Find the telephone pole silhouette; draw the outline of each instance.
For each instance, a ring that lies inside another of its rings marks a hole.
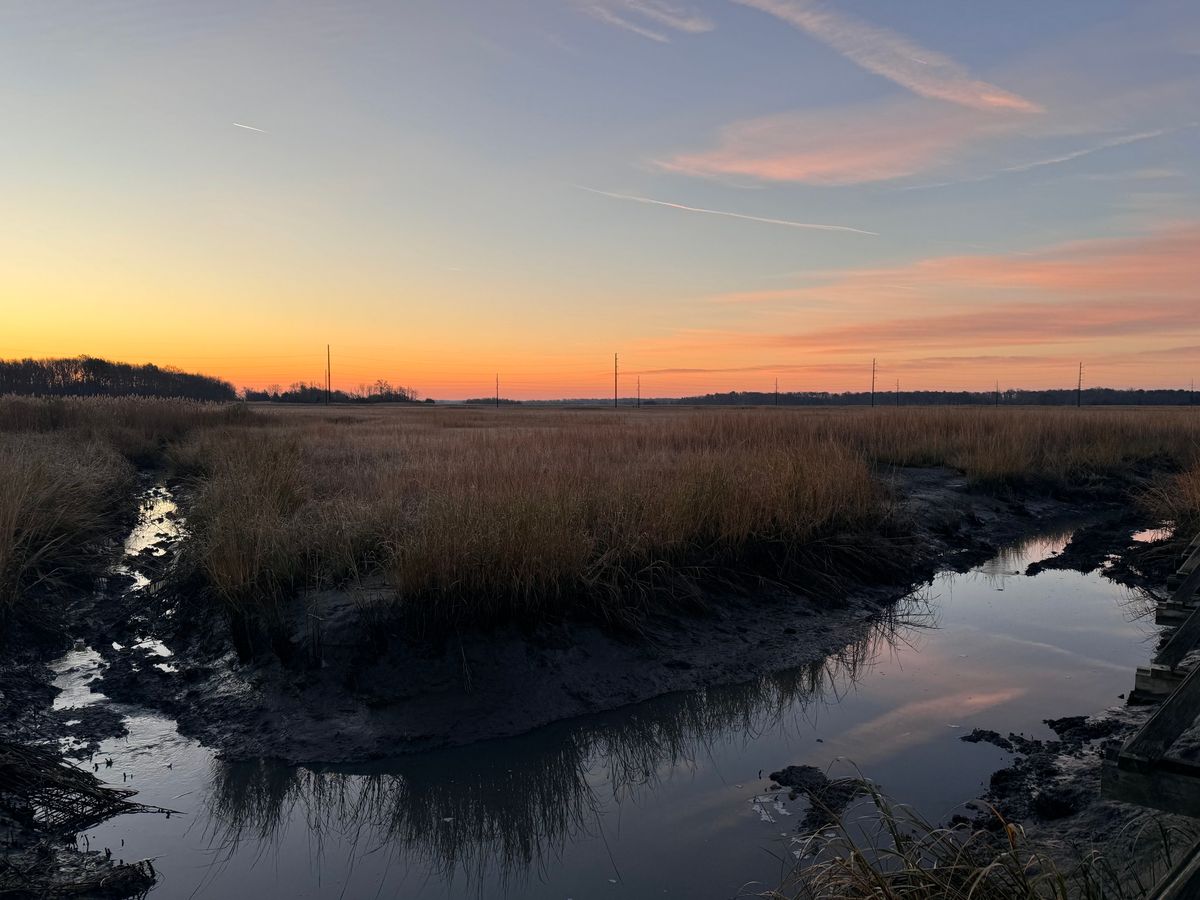
[[[899,381],[897,378],[895,388],[895,402],[897,407],[900,407]]]
[[[614,376],[614,408],[618,408],[618,354],[614,352],[613,378]]]
[[[330,345],[327,343],[327,358],[326,381],[326,405],[330,405],[331,385],[331,352]]]
[[[778,378],[775,379],[774,404],[777,408],[779,405],[779,387]]]
[[[1082,375],[1083,371],[1083,363],[1080,361],[1078,370],[1077,393],[1077,408],[1081,408]]]
[[[495,407],[498,409],[500,405],[499,384],[499,377],[497,372],[495,378]]]
[[[641,393],[640,386],[640,374],[637,377],[637,408],[641,409],[640,408]]]
[[[870,404],[873,409],[875,405],[876,370],[876,360],[874,357],[872,361],[871,392]]]

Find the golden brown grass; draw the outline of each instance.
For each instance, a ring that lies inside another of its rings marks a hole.
[[[574,611],[608,621],[629,621],[650,604],[694,594],[697,583],[760,577],[794,582],[830,560],[872,562],[864,540],[886,529],[892,503],[875,473],[896,465],[949,465],[984,487],[1022,483],[1077,487],[1137,467],[1181,470],[1142,498],[1166,519],[1200,521],[1200,420],[1187,409],[687,409],[604,410],[403,408],[355,409],[245,407],[134,399],[40,399],[0,397],[5,495],[0,500],[0,574],[7,597],[70,566],[71,556],[107,527],[128,473],[120,457],[144,464],[168,459],[177,472],[198,476],[188,559],[216,595],[235,608],[277,612],[303,588],[327,586],[372,573],[392,586],[398,608],[430,622],[529,621]]]
[[[770,555],[776,570],[786,570],[813,541],[841,530],[874,526],[884,511],[882,495],[865,462],[849,449],[795,427],[800,419],[780,417],[730,429],[725,413],[628,417],[591,413],[533,413],[415,410],[351,417],[283,414],[259,427],[205,431],[179,450],[181,464],[205,472],[192,521],[197,562],[219,595],[236,605],[287,596],[299,587],[324,584],[369,568],[383,572],[408,611],[439,622],[558,615],[569,607],[608,620],[625,617],[653,597],[682,588],[681,578],[692,571],[729,571],[754,555]]]
[[[394,590],[399,609],[434,623],[529,620],[575,611],[606,620],[627,620],[652,602],[686,594],[697,581],[756,575],[792,581],[831,550],[879,532],[889,514],[889,499],[872,470],[897,465],[950,465],[980,484],[1082,485],[1141,463],[1186,465],[1196,461],[1200,422],[1185,410],[964,409],[842,410],[715,409],[591,410],[413,408],[345,412],[309,408],[264,411],[241,425],[200,430],[172,452],[178,465],[201,473],[191,558],[218,595],[235,607],[276,607],[302,588],[326,586],[366,572],[382,573]]]
[[[0,396],[0,620],[19,597],[38,587],[56,586],[87,573],[101,554],[104,542],[116,537],[123,514],[132,509],[134,468],[130,461],[150,463],[169,442],[180,439],[190,429],[210,422],[228,421],[241,415],[236,408],[182,401],[103,398],[46,399]]]
[[[74,443],[53,435],[15,435],[0,433],[0,560],[0,619],[21,593],[39,585],[53,584],[69,579],[96,550],[98,543],[111,535],[128,494],[133,475],[131,467],[110,447],[96,442]]]
[[[1148,488],[1140,498],[1143,507],[1163,521],[1177,525],[1177,538],[1188,540],[1200,531],[1200,464],[1193,464],[1183,471],[1162,479]]]

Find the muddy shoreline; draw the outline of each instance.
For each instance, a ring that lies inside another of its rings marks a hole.
[[[546,725],[683,691],[746,683],[775,672],[838,658],[887,618],[896,603],[943,570],[966,571],[1021,538],[1061,528],[1076,535],[1062,553],[1037,565],[1088,572],[1106,563],[1106,575],[1134,587],[1160,586],[1171,558],[1150,548],[1133,551],[1129,534],[1146,523],[1122,498],[1129,484],[1056,496],[1035,489],[1001,496],[974,491],[958,473],[944,469],[905,469],[888,474],[913,559],[900,584],[872,584],[865,573],[856,589],[835,599],[775,588],[713,596],[702,613],[655,615],[636,636],[578,622],[461,634],[438,645],[411,644],[375,659],[361,656],[359,603],[375,586],[308,596],[294,627],[297,644],[313,641],[308,615],[320,616],[319,666],[288,666],[266,655],[242,664],[232,649],[226,619],[210,606],[199,607],[168,587],[170,567],[181,540],[174,498],[186,509],[186,488],[143,477],[143,519],[94,590],[61,605],[57,626],[19,621],[8,630],[0,686],[0,716],[9,737],[29,743],[58,742],[68,758],[91,761],[101,740],[125,734],[123,709],[142,708],[173,718],[183,736],[194,737],[227,760],[274,759],[293,764],[350,763],[516,735]],[[1046,826],[1067,846],[1103,826],[1129,821],[1129,808],[1114,813],[1098,793],[1099,743],[1086,727],[1087,740],[1034,741],[1014,736],[975,735],[1018,754],[1013,765],[995,774],[990,800],[1014,819]],[[113,863],[54,840],[55,868],[65,875],[102,871]],[[103,696],[82,706],[55,701],[54,679],[67,675]],[[1099,731],[1118,738],[1137,723],[1139,713],[1116,709]],[[10,849],[9,858],[23,858],[45,842],[28,831]]]
[[[452,746],[523,733],[552,722],[608,710],[678,691],[749,681],[768,673],[816,662],[852,644],[897,601],[946,568],[965,571],[1013,541],[1040,530],[1084,522],[1101,545],[1137,524],[1113,491],[1057,497],[1036,494],[1001,497],[973,491],[958,473],[944,469],[906,469],[889,474],[912,559],[901,584],[863,584],[836,599],[769,587],[753,593],[731,592],[708,598],[705,610],[691,614],[659,613],[647,619],[640,634],[621,634],[580,622],[460,633],[438,644],[401,644],[374,658],[363,655],[361,603],[380,587],[367,581],[353,590],[312,594],[299,604],[292,639],[303,647],[313,643],[312,620],[320,620],[319,665],[287,665],[269,654],[242,665],[233,652],[226,620],[210,608],[197,610],[171,592],[105,591],[101,601],[78,609],[79,634],[104,657],[103,692],[113,700],[155,709],[177,719],[181,733],[196,738],[228,759],[276,758],[291,763],[344,763]],[[148,635],[174,652],[170,667],[125,649]],[[142,560],[151,567],[170,561],[169,544],[162,554]]]

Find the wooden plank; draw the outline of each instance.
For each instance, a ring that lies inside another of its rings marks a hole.
[[[1141,694],[1160,698],[1171,694],[1184,679],[1185,675],[1178,670],[1162,666],[1137,667],[1135,678],[1135,691]]]
[[[1140,767],[1115,750],[1106,754],[1101,771],[1101,796],[1107,799],[1142,806],[1180,815],[1200,817],[1200,779],[1197,775],[1158,766],[1148,768]]]
[[[1193,604],[1174,604],[1166,601],[1156,605],[1155,616],[1155,624],[1176,626],[1184,622],[1194,609]]]
[[[1200,840],[1182,858],[1159,882],[1148,896],[1147,900],[1188,900],[1192,898],[1200,897]]]
[[[1156,657],[1155,662],[1163,665],[1176,666],[1200,641],[1200,606],[1196,611],[1177,629]],[[1181,603],[1190,599],[1200,585],[1200,566],[1188,575],[1172,597],[1170,602]]]
[[[1177,573],[1181,575],[1188,575],[1200,565],[1200,547],[1197,547],[1187,556],[1178,568]]]
[[[1178,687],[1159,707],[1126,744],[1121,752],[1122,758],[1133,757],[1150,762],[1158,761],[1180,734],[1192,725],[1200,714],[1200,665],[1192,670]],[[1200,780],[1196,785],[1200,791]]]
[[[1189,601],[1200,587],[1200,566],[1189,572],[1170,599],[1174,602],[1184,603]]]

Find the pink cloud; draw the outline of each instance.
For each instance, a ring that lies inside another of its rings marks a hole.
[[[970,110],[935,108],[915,102],[808,113],[788,113],[734,123],[721,130],[715,148],[693,153],[682,153],[656,163],[665,170],[694,176],[750,178],[765,181],[788,181],[834,186],[886,180],[911,175],[951,160],[968,144],[998,128],[1009,127],[1007,123],[989,122],[983,115]]]
[[[769,303],[772,330],[682,332],[654,342],[657,350],[743,353],[774,348],[823,355],[894,353],[911,359],[914,351],[945,349],[965,354],[999,356],[997,349],[1121,341],[1123,355],[1169,339],[1179,356],[1188,356],[1189,347],[1180,346],[1179,337],[1200,334],[1196,285],[1200,283],[1200,223],[1177,225],[1148,235],[1073,242],[1030,254],[944,257],[919,261],[908,265],[847,273],[820,284],[748,295]],[[731,297],[744,303],[747,295],[735,294]]]
[[[776,17],[828,45],[859,66],[896,83],[921,96],[981,110],[998,110],[1034,113],[1043,111],[1040,105],[994,85],[973,78],[963,66],[945,55],[919,45],[902,35],[849,14],[833,10],[813,0],[734,0],[740,4],[761,10]]]

